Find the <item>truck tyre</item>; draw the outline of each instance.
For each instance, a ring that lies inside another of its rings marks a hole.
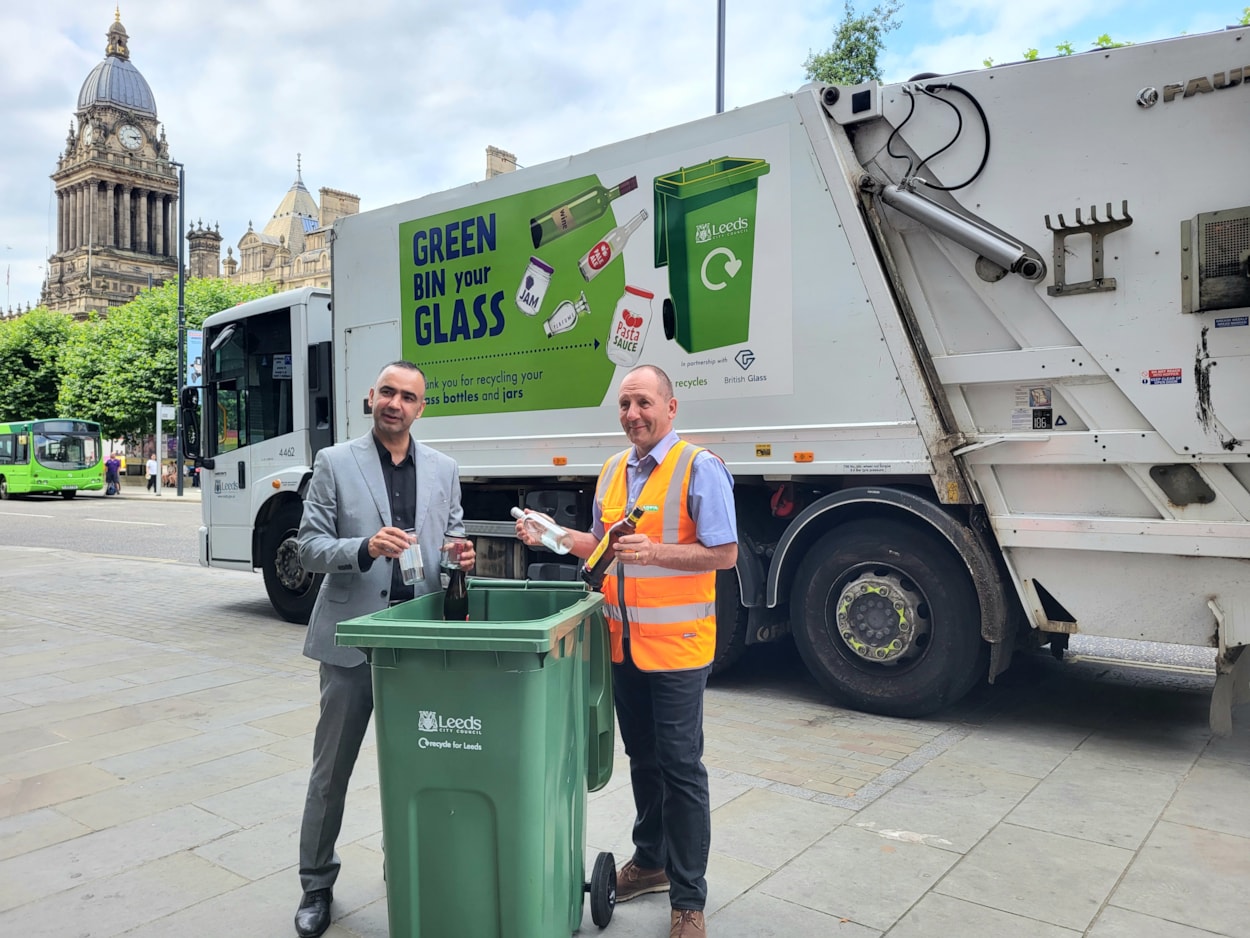
[[[959,700],[987,670],[988,646],[980,637],[980,609],[969,573],[947,541],[932,531],[893,520],[859,520],[837,527],[814,545],[798,569],[790,597],[795,643],[808,669],[827,692],[850,708],[889,716],[920,717]]]
[[[711,672],[714,676],[731,668],[741,657],[746,649],[748,610],[741,605],[740,590],[737,575],[733,569],[717,571],[716,584],[716,647]]]
[[[296,538],[302,514],[301,505],[288,504],[278,510],[268,523],[260,546],[263,577],[268,596],[275,611],[286,621],[307,625],[323,576],[305,572],[299,560]]]

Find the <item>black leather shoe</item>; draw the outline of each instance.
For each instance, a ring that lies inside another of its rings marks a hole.
[[[296,932],[299,938],[319,938],[330,926],[330,907],[333,900],[331,889],[312,890],[304,894],[294,920]]]

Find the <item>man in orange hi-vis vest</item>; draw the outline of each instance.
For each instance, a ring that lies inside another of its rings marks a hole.
[[[710,841],[710,809],[707,775],[703,762],[703,695],[715,648],[715,571],[732,567],[738,554],[732,475],[712,452],[682,441],[672,427],[678,409],[670,378],[658,367],[642,365],[627,373],[618,392],[619,419],[633,447],[607,460],[596,485],[594,525],[590,532],[574,532],[573,555],[588,558],[608,528],[636,506],[647,508],[634,533],[621,537],[615,546],[617,563],[602,585],[612,644],[614,697],[617,717],[630,766],[636,814],[633,831],[634,855],[618,872],[617,902],[647,893],[669,891],[671,908],[670,938],[705,938],[706,870]],[[540,542],[517,520],[517,536],[533,547]]]

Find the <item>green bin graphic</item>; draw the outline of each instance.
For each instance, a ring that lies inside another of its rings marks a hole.
[[[723,157],[656,177],[654,183],[655,267],[669,267],[669,299],[664,301],[663,318],[666,337],[677,341],[689,354],[748,341],[756,216],[757,180],[769,172],[769,164],[761,159]]]

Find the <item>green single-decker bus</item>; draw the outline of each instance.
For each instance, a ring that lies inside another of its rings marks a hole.
[[[0,499],[32,493],[58,494],[67,499],[73,498],[80,490],[103,490],[103,451],[100,427],[96,422],[71,419],[48,419],[0,423]]]

